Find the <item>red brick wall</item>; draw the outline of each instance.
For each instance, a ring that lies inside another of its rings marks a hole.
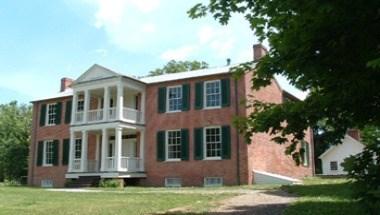
[[[306,167],[296,165],[290,156],[285,155],[285,149],[288,144],[282,145],[277,144],[271,140],[271,136],[264,133],[253,134],[251,143],[248,147],[248,151],[249,161],[248,165],[250,170],[249,181],[255,180],[253,178],[252,170],[254,169],[287,176],[292,177],[299,178],[312,175],[312,169],[313,160],[311,155],[310,158],[310,165]],[[247,95],[252,95],[254,99],[267,102],[276,103],[282,103],[282,92],[277,83],[273,81],[272,84],[257,91],[250,90],[252,73],[247,73],[245,77]],[[311,139],[310,131],[308,131],[305,140],[312,143]],[[247,109],[247,115],[253,110]],[[310,153],[313,148],[311,144]]]
[[[147,86],[146,91],[146,138],[145,159],[147,178],[142,182],[147,185],[164,186],[164,177],[181,177],[183,186],[199,186],[203,185],[203,177],[210,176],[224,177],[224,184],[229,185],[237,184],[236,139],[236,131],[231,124],[235,111],[234,101],[235,97],[234,89],[235,85],[232,77],[230,82],[231,96],[231,106],[225,108],[209,110],[194,110],[195,87],[195,83],[199,81],[215,80],[228,77],[231,75],[221,75],[217,76],[207,77],[151,85]],[[194,160],[193,135],[193,129],[199,127],[205,127],[212,125],[231,125],[231,159],[225,160]],[[156,134],[158,130],[180,129],[183,128],[189,128],[189,161],[169,162],[158,162],[156,156]],[[186,83],[191,83],[190,98],[190,111],[174,113],[165,113],[159,114],[157,110],[157,104],[158,88],[164,86],[172,86]],[[246,183],[246,163],[240,161],[240,176],[243,183]],[[241,139],[240,151],[243,155],[247,148]]]
[[[28,180],[28,184],[34,186],[41,186],[41,180],[46,179],[53,180],[54,186],[57,187],[63,187],[65,180],[65,174],[67,170],[67,166],[62,164],[63,139],[69,139],[69,124],[65,124],[66,101],[71,100],[71,97],[69,97],[40,102],[33,103],[33,111],[32,132],[29,156]],[[50,167],[37,166],[37,149],[39,141],[49,140],[52,139],[59,139],[59,165]],[[40,111],[42,104],[54,103],[55,102],[62,102],[61,124],[54,126],[46,126],[40,127],[39,124],[40,115]]]

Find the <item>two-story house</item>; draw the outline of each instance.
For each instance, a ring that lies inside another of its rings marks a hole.
[[[199,70],[141,78],[135,78],[120,74],[98,65],[94,65],[74,81],[65,77],[61,81],[61,92],[54,96],[33,101],[33,124],[30,151],[28,183],[35,186],[46,186],[63,187],[68,180],[74,181],[108,179],[119,179],[127,184],[134,184],[154,186],[198,186],[250,184],[255,182],[254,170],[295,178],[313,175],[312,140],[309,130],[306,137],[304,165],[296,166],[292,158],[283,154],[286,146],[273,143],[269,135],[263,133],[254,135],[250,144],[245,143],[244,139],[231,124],[234,116],[247,116],[251,110],[241,103],[250,96],[262,101],[278,103],[294,98],[282,89],[275,80],[268,86],[258,91],[251,91],[251,81],[253,71],[247,71],[241,79],[235,80],[227,67]],[[254,45],[254,59],[259,59],[266,50],[260,45]]]

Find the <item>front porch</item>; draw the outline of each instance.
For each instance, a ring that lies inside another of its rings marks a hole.
[[[68,173],[66,174],[66,178],[77,178],[83,176],[99,176],[105,178],[117,178],[140,177],[144,177],[144,136],[145,134],[143,129],[129,128],[124,127],[119,124],[102,125],[103,128],[95,128],[87,129],[82,127],[76,129],[71,127],[69,162]]]

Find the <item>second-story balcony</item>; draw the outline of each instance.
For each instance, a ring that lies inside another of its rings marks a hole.
[[[88,89],[78,90],[74,90],[72,113],[73,120],[72,124],[75,125],[115,121],[124,121],[129,123],[144,124],[144,111],[143,113],[145,102],[145,90],[140,90],[129,88],[122,83],[118,83],[115,85],[109,85],[101,87],[93,86]]]

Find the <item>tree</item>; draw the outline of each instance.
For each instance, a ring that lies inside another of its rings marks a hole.
[[[342,165],[344,169],[348,173],[348,177],[355,180],[352,184],[353,190],[354,195],[360,200],[362,204],[367,206],[371,214],[377,214],[380,210],[380,166],[379,168],[380,160],[380,127],[374,126],[366,126],[362,132],[362,141],[365,145],[364,151],[356,155],[351,156],[345,159]]]
[[[234,13],[242,14],[260,41],[268,40],[270,47],[269,53],[258,62],[252,81],[252,87],[256,90],[268,85],[276,74],[285,76],[298,89],[311,91],[304,101],[290,101],[279,104],[268,104],[255,101],[253,105],[256,111],[244,119],[237,120],[239,130],[249,139],[254,132],[267,132],[274,135],[273,140],[280,144],[288,141],[287,136],[292,134],[291,143],[285,152],[296,158],[300,154],[296,146],[304,137],[304,131],[309,127],[314,127],[320,120],[326,120],[326,126],[333,128],[324,133],[327,141],[336,144],[340,142],[348,128],[360,128],[369,123],[380,126],[380,0],[356,1],[347,1],[343,0],[331,1],[310,0],[306,1],[282,0],[210,0],[208,4],[197,4],[187,12],[191,18],[199,18],[211,13],[215,19],[223,25],[227,24]],[[248,62],[231,69],[235,73],[239,74],[252,69],[252,62]]]
[[[0,180],[6,179],[13,180],[19,180],[23,176],[27,176],[27,166],[28,148],[30,140],[31,121],[32,115],[31,106],[23,105],[18,105],[17,102],[13,102],[4,105],[0,105]]]
[[[162,68],[158,68],[154,70],[150,71],[149,76],[155,76],[170,73],[176,73],[180,72],[189,71],[200,69],[208,68],[208,64],[206,62],[202,61],[179,61],[171,60]]]

